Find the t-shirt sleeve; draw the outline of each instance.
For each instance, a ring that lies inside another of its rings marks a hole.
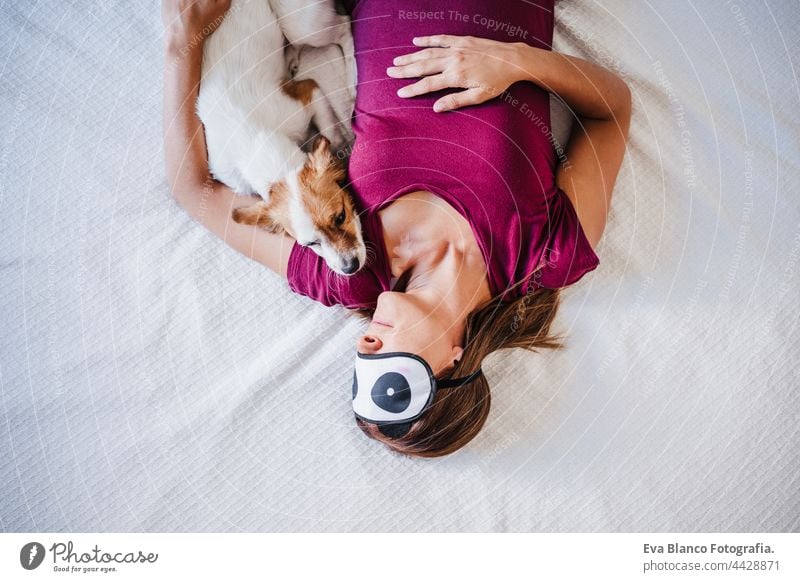
[[[287,281],[290,289],[295,293],[306,296],[327,306],[331,306],[337,303],[336,298],[332,296],[331,290],[327,284],[330,269],[321,257],[309,249],[295,242],[291,250],[287,267]]]
[[[357,273],[350,276],[340,275],[330,269],[325,261],[311,249],[295,242],[291,250],[287,267],[287,280],[289,288],[296,293],[310,298],[326,306],[339,305],[352,309],[372,308],[383,289],[372,265],[368,264]]]
[[[599,260],[586,237],[570,200],[562,190],[559,188],[551,203],[547,242],[539,262],[539,267],[529,279],[528,290],[532,286],[554,289],[566,287],[578,281],[587,273],[595,269],[599,264]]]

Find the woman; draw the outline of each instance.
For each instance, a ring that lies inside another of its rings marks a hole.
[[[202,126],[194,113],[204,38],[222,18],[229,3],[223,0],[164,0],[168,65],[165,76],[165,144],[168,179],[177,200],[188,212],[233,247],[286,277],[291,289],[328,305],[338,304],[372,314],[366,333],[358,339],[353,401],[358,424],[365,433],[401,453],[429,457],[445,455],[459,449],[478,433],[489,412],[490,391],[480,368],[483,357],[503,347],[552,348],[559,344],[549,333],[558,303],[558,289],[574,283],[599,263],[594,251],[603,233],[614,183],[624,154],[631,110],[630,92],[623,80],[604,68],[550,50],[553,28],[553,1],[496,3],[485,0],[460,1],[457,10],[443,10],[433,0],[399,3],[388,0],[355,1],[351,7],[359,79],[353,125],[356,141],[349,165],[350,185],[371,250],[367,265],[358,274],[344,278],[331,273],[319,256],[287,237],[236,224],[230,218],[232,208],[252,204],[209,176]],[[550,129],[548,91],[568,103],[577,119],[564,156],[557,161]]]

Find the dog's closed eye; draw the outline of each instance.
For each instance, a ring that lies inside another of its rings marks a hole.
[[[337,227],[340,227],[345,222],[346,216],[346,211],[343,209],[339,214],[334,217],[334,222]]]

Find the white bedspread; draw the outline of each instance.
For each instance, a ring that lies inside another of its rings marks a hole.
[[[185,215],[167,195],[161,143],[162,32],[157,1],[3,2],[0,12],[0,122],[2,129],[0,179],[0,531],[798,531],[800,511],[800,364],[798,318],[800,240],[798,83],[800,11],[788,0],[740,3],[651,1],[563,2],[557,7],[556,48],[623,71],[635,94],[631,147],[619,180],[597,270],[567,292],[558,327],[569,335],[569,348],[557,354],[498,353],[484,364],[493,389],[493,409],[484,431],[465,449],[445,459],[417,460],[392,454],[357,430],[350,406],[352,344],[361,327],[356,319],[292,294],[276,275],[236,254]]]

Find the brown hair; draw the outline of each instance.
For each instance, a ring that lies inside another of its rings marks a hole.
[[[541,288],[510,302],[503,302],[500,295],[481,305],[467,317],[463,355],[456,365],[439,379],[466,376],[478,369],[486,356],[497,350],[507,348],[521,348],[533,351],[544,348],[553,349],[561,347],[561,338],[550,333],[550,328],[556,314],[559,302],[559,290]],[[357,424],[366,435],[387,445],[390,449],[406,455],[424,457],[437,457],[447,455],[461,448],[479,433],[488,415],[490,407],[490,387],[483,373],[470,383],[454,388],[448,388],[437,391],[433,404],[412,426],[406,434],[398,438],[391,438],[380,432],[377,425],[356,419]],[[361,316],[367,316],[369,312],[360,311]]]

